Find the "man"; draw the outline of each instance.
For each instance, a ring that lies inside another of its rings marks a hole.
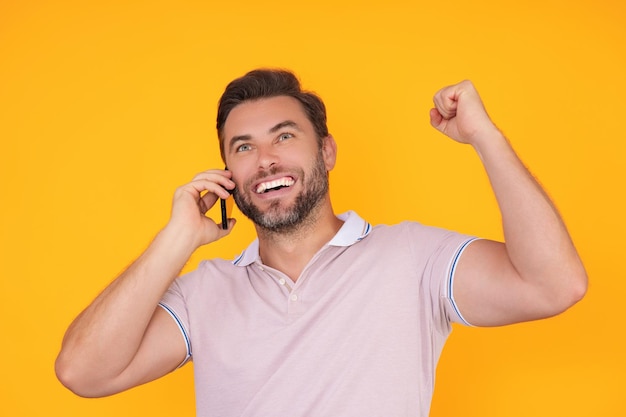
[[[468,80],[438,91],[430,115],[433,126],[454,140],[471,145],[482,159],[501,210],[505,243],[479,239],[411,222],[373,228],[353,212],[335,216],[328,193],[328,172],[334,168],[337,146],[328,132],[324,105],[316,95],[302,90],[293,73],[258,69],[230,83],[220,101],[217,126],[222,156],[229,170],[214,169],[201,173],[175,192],[171,218],[145,252],[74,321],[67,332],[55,367],[61,382],[79,395],[91,397],[111,395],[162,376],[193,358],[198,416],[426,416],[430,407],[436,363],[453,321],[478,326],[494,326],[548,317],[562,312],[579,300],[586,291],[586,274],[559,214],[488,116],[473,85]],[[226,229],[204,215],[221,198],[228,198],[231,191],[240,210],[254,222],[258,237],[235,261],[213,260],[203,262],[196,271],[175,279],[194,250],[228,235],[236,223],[230,218]]]

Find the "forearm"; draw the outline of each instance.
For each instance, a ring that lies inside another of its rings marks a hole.
[[[501,133],[495,130],[474,146],[483,163],[490,181],[501,211],[506,249],[511,262],[522,280],[535,286],[560,306],[569,306],[581,296],[586,286],[586,276],[580,260],[566,228],[558,212],[544,191],[520,160],[510,145]]]
[[[79,374],[88,372],[91,378],[112,378],[119,374],[130,364],[140,345],[146,329],[162,295],[177,276],[195,248],[188,240],[166,227],[154,240],[144,253],[124,272],[99,295],[76,319],[67,331],[57,362],[57,371]]]

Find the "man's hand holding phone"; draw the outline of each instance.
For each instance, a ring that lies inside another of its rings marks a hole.
[[[171,217],[165,229],[173,229],[181,237],[197,247],[213,242],[229,234],[235,223],[235,219],[228,218],[228,200],[232,201],[230,194],[235,187],[235,183],[231,179],[231,173],[227,170],[216,169],[202,172],[195,176],[192,181],[178,188],[174,194]],[[226,220],[225,218],[219,224],[205,215],[219,199],[224,199]]]

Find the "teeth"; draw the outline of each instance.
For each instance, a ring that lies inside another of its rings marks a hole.
[[[265,182],[258,185],[256,189],[256,193],[260,194],[270,189],[278,187],[288,187],[294,184],[295,181],[290,177],[285,177],[271,181]]]

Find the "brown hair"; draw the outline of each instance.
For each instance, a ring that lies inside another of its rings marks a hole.
[[[327,120],[325,106],[321,98],[313,92],[302,90],[300,82],[292,72],[280,69],[256,69],[230,82],[219,100],[216,125],[220,144],[220,152],[224,160],[224,144],[223,129],[229,113],[238,105],[248,101],[279,96],[291,96],[300,102],[309,120],[312,124],[316,132],[320,146],[324,137],[328,136]]]

